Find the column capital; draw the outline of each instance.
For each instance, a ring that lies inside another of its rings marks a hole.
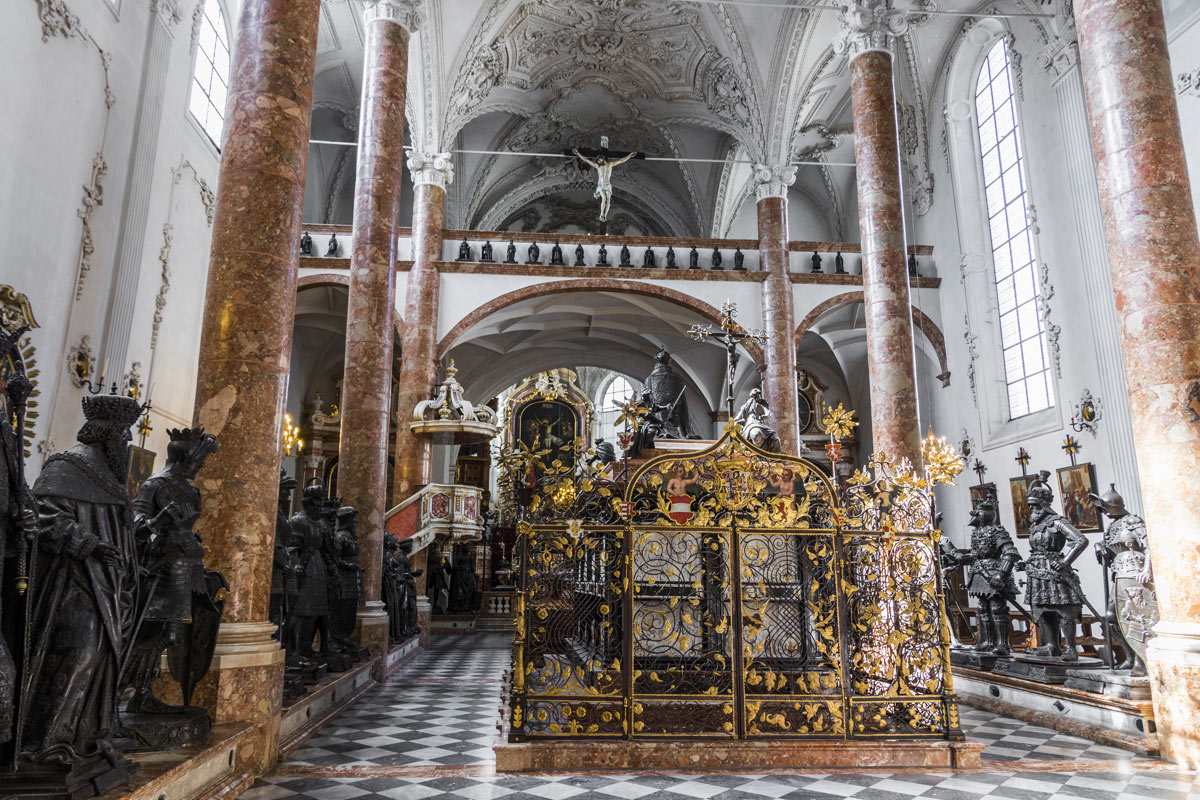
[[[453,180],[453,163],[452,156],[449,152],[439,153],[423,153],[413,150],[408,157],[407,164],[413,179],[414,185],[430,184],[438,186],[444,190]]]
[[[422,27],[425,21],[425,14],[422,0],[362,0],[364,7],[364,21],[368,24],[377,20],[385,20],[397,23],[412,33]]]
[[[852,60],[864,52],[877,51],[891,54],[894,38],[908,32],[909,18],[906,12],[889,8],[886,3],[879,0],[866,0],[866,2],[846,2],[838,13],[841,32],[834,42],[834,50],[839,54],[845,54]]]
[[[786,198],[787,188],[795,182],[797,167],[790,165],[779,165],[755,164],[753,174],[755,185],[756,200],[761,200],[772,197]]]

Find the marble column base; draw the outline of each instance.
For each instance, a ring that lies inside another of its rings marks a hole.
[[[1189,769],[1200,769],[1200,623],[1160,623],[1153,628],[1156,635],[1149,643],[1147,657],[1154,708],[1162,756]]]
[[[276,764],[285,662],[285,653],[272,636],[277,628],[273,623],[264,622],[224,623],[219,628],[213,661],[208,673],[197,688],[193,702],[209,711],[214,724],[233,722],[246,722],[255,726],[255,731],[237,751],[237,757],[244,770],[257,774],[265,772]]]
[[[377,682],[386,679],[386,657],[389,647],[388,615],[382,601],[375,600],[366,602],[358,610],[354,640],[368,649],[373,664],[372,676]]]
[[[418,597],[417,606],[417,619],[419,630],[419,646],[423,649],[429,649],[431,645],[432,623],[432,607],[427,597],[423,595]]]

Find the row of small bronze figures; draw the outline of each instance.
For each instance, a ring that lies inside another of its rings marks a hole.
[[[1029,557],[1022,559],[1008,531],[1000,523],[997,498],[993,495],[978,501],[970,513],[971,540],[969,549],[956,549],[943,539],[942,565],[947,571],[966,565],[966,591],[978,604],[978,627],[974,651],[1002,658],[1013,656],[1009,641],[1011,627],[1010,604],[1036,625],[1039,645],[1021,657],[1072,665],[1079,661],[1076,627],[1085,606],[1103,623],[1108,646],[1107,660],[1114,669],[1131,670],[1133,675],[1146,675],[1146,647],[1158,615],[1145,524],[1141,517],[1128,511],[1114,484],[1103,495],[1090,495],[1095,505],[1111,522],[1093,550],[1104,572],[1105,600],[1102,614],[1085,597],[1074,562],[1089,546],[1085,535],[1052,509],[1053,493],[1044,470],[1029,487],[1026,499],[1030,509]],[[1025,572],[1024,604],[1019,600],[1014,571]],[[1124,660],[1116,664],[1115,646],[1123,650]]]
[[[220,573],[205,568],[203,543],[193,528],[200,514],[200,492],[191,482],[219,443],[201,428],[171,429],[165,467],[144,481],[132,499],[127,492],[131,429],[146,409],[133,397],[97,394],[82,398],[84,422],[71,449],[48,456],[33,487],[26,484],[23,439],[25,401],[33,388],[12,348],[15,340],[0,334],[0,357],[16,358],[17,369],[0,387],[8,411],[0,421],[0,667],[0,791],[61,792],[78,798],[111,790],[125,782],[135,769],[122,754],[127,750],[167,748],[207,739],[211,727],[207,712],[189,703],[211,663],[227,585]],[[158,684],[163,653],[179,690]]]

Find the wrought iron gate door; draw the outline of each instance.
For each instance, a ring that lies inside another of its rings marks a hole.
[[[519,569],[510,716],[513,740],[552,737],[664,737],[780,738],[961,737],[948,667],[948,633],[937,576],[937,533],[931,529],[929,488],[883,459],[857,475],[840,494],[819,466],[801,459],[764,453],[732,430],[707,450],[657,458],[641,466],[624,487],[588,479],[579,492],[559,490],[534,506],[534,518],[519,525]]]

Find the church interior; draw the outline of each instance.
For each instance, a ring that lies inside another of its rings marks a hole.
[[[0,33],[8,157],[0,183],[0,485],[0,797],[16,800],[333,800],[697,798],[1137,800],[1200,799],[1200,329],[1200,0],[8,0]]]

